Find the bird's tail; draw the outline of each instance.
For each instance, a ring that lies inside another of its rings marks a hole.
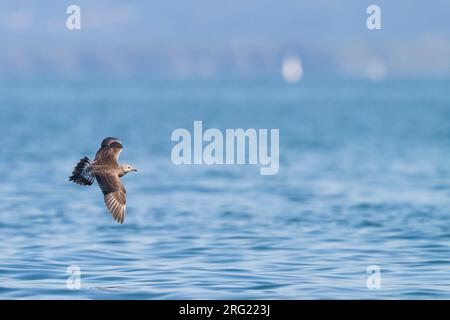
[[[83,157],[79,162],[72,172],[72,176],[69,177],[69,181],[72,181],[77,184],[89,186],[90,184],[91,186],[95,179],[94,173],[93,175],[91,168],[92,163],[88,157]]]

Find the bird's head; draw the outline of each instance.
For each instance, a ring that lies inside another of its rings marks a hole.
[[[108,147],[112,146],[113,143],[121,145],[121,141],[119,139],[112,137],[108,137],[103,140],[101,144],[101,147]]]
[[[130,165],[126,164],[122,165],[121,164],[121,168],[123,172],[123,176],[124,175],[130,172],[137,172],[137,169],[136,169]]]

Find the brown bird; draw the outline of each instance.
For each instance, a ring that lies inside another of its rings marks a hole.
[[[105,204],[115,220],[122,224],[124,220],[126,208],[126,192],[125,188],[121,182],[120,178],[126,174],[133,171],[138,171],[130,165],[119,165],[118,160],[119,155],[123,149],[121,141],[116,138],[108,137],[103,140],[100,148],[97,152],[93,162],[87,157],[82,158],[74,169],[68,180],[80,185],[90,186],[96,179],[104,195]]]

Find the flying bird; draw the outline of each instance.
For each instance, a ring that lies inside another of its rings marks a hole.
[[[127,173],[138,170],[127,164],[121,165],[118,162],[118,158],[123,149],[122,143],[118,138],[109,137],[102,140],[101,147],[97,152],[93,162],[87,157],[82,158],[73,170],[72,175],[68,180],[80,185],[89,186],[93,184],[95,179],[99,185],[103,193],[106,206],[115,220],[122,224],[124,220],[126,208],[126,191],[120,179]]]

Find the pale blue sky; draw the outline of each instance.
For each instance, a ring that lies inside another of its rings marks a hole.
[[[216,76],[227,72],[245,75],[274,73],[282,56],[293,53],[302,57],[306,68],[316,73],[330,72],[356,76],[366,60],[381,61],[386,64],[391,75],[449,75],[450,69],[450,1],[440,0],[429,2],[421,0],[398,1],[348,0],[340,1],[308,0],[290,0],[272,1],[264,0],[218,1],[211,0],[133,1],[102,0],[96,1],[78,1],[18,0],[13,2],[1,0],[0,5],[0,37],[2,44],[0,55],[0,74],[26,74],[40,72],[64,74],[75,74],[87,72],[110,72],[114,74],[169,74],[195,76],[198,69],[207,66]],[[80,5],[82,12],[82,31],[68,31],[65,26],[66,7],[70,4]],[[382,12],[382,31],[369,31],[366,27],[366,7],[371,4],[380,5]]]

